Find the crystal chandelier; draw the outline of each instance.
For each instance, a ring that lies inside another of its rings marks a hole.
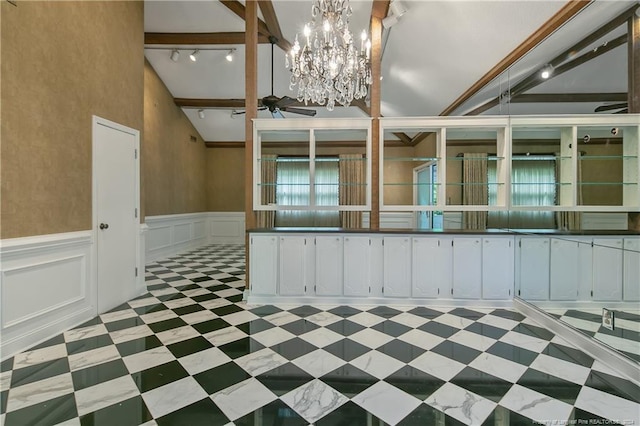
[[[292,49],[285,57],[285,65],[292,73],[290,81],[290,90],[294,90],[294,86],[298,86],[297,99],[306,103],[310,101],[322,105],[326,104],[328,110],[332,111],[336,103],[347,106],[355,99],[362,99],[366,97],[368,88],[372,81],[370,58],[371,43],[365,30],[361,33],[359,49],[355,44],[348,26],[352,11],[348,0],[313,0],[311,21],[304,26],[303,37],[304,46],[299,42],[297,34]]]

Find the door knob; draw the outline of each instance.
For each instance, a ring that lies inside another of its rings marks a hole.
[[[99,227],[101,230],[108,229],[109,225],[104,223],[101,223],[99,226]]]

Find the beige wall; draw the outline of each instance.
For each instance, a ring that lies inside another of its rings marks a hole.
[[[208,151],[200,135],[180,108],[176,106],[170,93],[149,63],[145,61],[144,66],[144,130],[141,160],[142,164],[143,196],[141,203],[145,206],[144,213],[148,216],[201,212],[209,210],[208,203],[207,182],[211,177],[207,175],[208,163]],[[195,142],[190,141],[192,136],[196,138]]]
[[[230,211],[244,211],[244,189],[245,175],[244,156],[245,152],[244,148],[208,148],[206,154],[208,169],[206,183],[209,196],[207,205],[209,211],[229,212]]]
[[[92,213],[92,114],[139,130],[143,128],[143,2],[121,2],[52,2],[21,1],[16,7],[3,0],[0,5],[1,21],[1,124],[1,239],[91,229]]]

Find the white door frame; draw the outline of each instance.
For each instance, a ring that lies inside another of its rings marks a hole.
[[[140,216],[141,212],[140,207],[140,133],[139,131],[97,116],[93,114],[92,119],[92,243],[92,271],[91,275],[93,280],[92,287],[94,294],[93,299],[94,309],[97,314],[98,306],[98,228],[97,189],[97,180],[96,171],[97,159],[95,155],[96,149],[96,130],[99,125],[104,126],[133,135],[135,139],[135,148],[136,152],[135,163],[135,208],[137,212],[136,222],[137,230],[135,237],[136,266],[138,269],[138,274],[135,281],[136,286],[131,292],[130,297],[132,298],[137,295],[142,294],[145,288],[144,283],[144,265],[142,265],[140,227]]]

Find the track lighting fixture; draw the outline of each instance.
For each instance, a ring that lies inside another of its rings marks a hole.
[[[202,50],[203,51],[222,51],[226,52],[225,60],[232,62],[236,48],[222,47],[213,47],[193,48],[167,47],[145,46],[144,50],[165,50],[170,51],[170,59],[174,62],[179,62],[181,50],[182,51],[192,52],[189,55],[189,59],[194,62],[196,62]]]
[[[234,52],[233,48],[232,50],[229,50],[229,51],[225,57],[226,60],[230,62],[234,61],[233,60]]]
[[[179,59],[180,54],[178,50],[177,49],[173,49],[170,55],[170,57],[173,62],[177,62]]]
[[[542,79],[548,79],[551,75],[552,74],[554,69],[552,65],[546,65],[541,71],[540,75]]]
[[[198,116],[200,119],[204,119],[205,118],[205,114],[203,109],[199,109],[201,110],[198,110]]]
[[[196,49],[189,55],[190,60],[194,62],[198,61],[197,60],[197,57],[199,53],[199,51],[200,50]]]
[[[393,0],[389,6],[389,12],[385,18],[383,19],[382,23],[385,28],[390,28],[398,22],[400,17],[404,15],[407,10],[404,4],[399,0]]]

